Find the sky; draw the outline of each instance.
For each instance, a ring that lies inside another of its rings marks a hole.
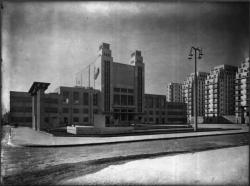
[[[2,14],[2,26],[3,90],[2,101],[4,110],[9,110],[9,91],[28,91],[34,81],[51,82],[48,92],[52,92],[59,86],[75,86],[74,76],[77,72],[95,60],[100,43],[105,42],[110,43],[114,62],[129,63],[130,55],[134,50],[141,50],[145,65],[145,93],[166,94],[167,84],[171,82],[183,82],[189,74],[194,71],[194,60],[188,60],[189,51],[191,46],[203,48],[204,57],[198,61],[198,71],[208,71],[215,66],[221,64],[240,65],[249,54],[249,2],[212,2],[206,1],[189,3],[182,1],[148,2],[77,2],[58,1],[54,2],[4,2],[4,8]]]

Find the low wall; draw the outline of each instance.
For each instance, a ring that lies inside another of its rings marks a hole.
[[[73,127],[69,126],[67,128],[67,132],[73,134],[84,134],[88,135],[95,134],[114,134],[129,133],[133,131],[134,129],[134,127],[105,127],[99,128],[92,126],[77,126]]]
[[[225,116],[211,117],[207,117],[204,119],[204,123],[212,123],[217,124],[215,123],[222,124],[236,124],[237,122],[236,116],[234,115],[223,115]]]
[[[204,123],[204,117],[202,116],[197,116],[197,122],[200,123]],[[191,119],[190,123],[194,123],[194,117],[191,117]]]

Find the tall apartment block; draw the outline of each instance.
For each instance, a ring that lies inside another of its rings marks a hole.
[[[249,124],[249,115],[250,95],[250,63],[249,58],[248,58],[240,65],[236,74],[235,87],[235,110],[236,122],[239,123],[245,123]]]
[[[205,113],[206,121],[209,122],[220,122],[218,123],[228,122],[228,119],[233,121],[233,117],[229,118],[230,116],[234,116],[235,114],[235,79],[237,68],[237,67],[229,65],[221,65],[213,68],[210,72],[206,79],[205,84],[206,88],[205,89]]]
[[[168,84],[167,89],[167,101],[170,102],[183,102],[182,91],[182,84],[178,83],[174,83],[172,82]]]
[[[188,122],[192,122],[192,118],[194,115],[194,73],[191,73],[189,77],[183,82],[182,88],[182,92],[184,101],[187,105],[187,116]],[[200,123],[204,122],[203,121],[203,118],[205,114],[205,80],[208,74],[207,72],[197,72],[197,87],[198,85],[197,91],[198,89],[197,98],[197,114],[199,122]]]

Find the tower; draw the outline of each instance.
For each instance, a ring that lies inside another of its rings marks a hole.
[[[145,66],[143,62],[143,58],[141,55],[141,51],[136,50],[136,51],[131,54],[130,65],[131,65],[135,66],[134,71],[134,76],[135,80],[134,81],[136,89],[135,92],[135,99],[136,107],[138,114],[138,118],[136,118],[140,121],[144,112],[144,101],[145,83]]]

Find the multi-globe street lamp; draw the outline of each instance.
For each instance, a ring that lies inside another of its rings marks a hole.
[[[195,65],[194,82],[194,101],[193,99],[194,103],[194,130],[196,133],[197,129],[197,94],[198,96],[197,91],[198,93],[197,88],[198,90],[197,81],[197,56],[199,60],[200,59],[201,59],[203,54],[202,52],[202,48],[194,47],[192,46],[190,50],[189,56],[188,58],[190,61],[193,57],[194,56],[195,61]]]

